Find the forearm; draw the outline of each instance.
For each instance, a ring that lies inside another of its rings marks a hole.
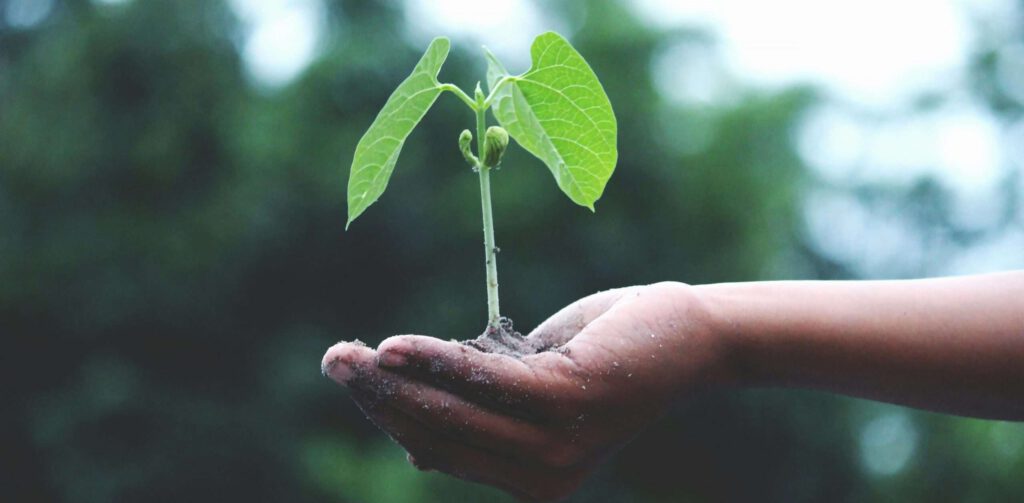
[[[714,331],[727,339],[742,384],[754,386],[784,386],[824,390],[956,414],[1005,419],[1024,419],[1024,271],[989,275],[908,281],[772,282],[705,285],[696,289],[709,314]]]

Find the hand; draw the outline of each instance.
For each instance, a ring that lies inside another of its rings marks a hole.
[[[465,479],[496,486],[526,500],[554,500],[570,495],[600,462],[660,416],[676,397],[696,389],[730,382],[726,344],[712,333],[708,315],[693,288],[676,282],[604,291],[582,299],[559,311],[527,336],[552,349],[520,358],[479,351],[462,344],[421,336],[396,336],[383,341],[377,351],[357,343],[340,343],[329,349],[323,360],[324,373],[352,390],[352,396],[365,413],[410,452],[409,460],[422,469],[435,469]]]

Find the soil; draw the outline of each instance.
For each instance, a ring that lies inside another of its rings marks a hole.
[[[519,358],[535,354],[552,349],[553,345],[544,338],[527,338],[513,328],[513,321],[506,317],[501,317],[498,329],[488,326],[482,334],[474,339],[461,341],[466,345],[484,352],[499,354]]]

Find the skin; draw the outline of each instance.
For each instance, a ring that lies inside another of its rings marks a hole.
[[[570,495],[599,463],[657,419],[675,401],[702,390],[774,386],[822,390],[954,414],[996,419],[1024,420],[1024,271],[984,275],[909,281],[763,282],[691,286],[679,283],[663,283],[605,291],[586,297],[559,311],[527,336],[558,345],[559,349],[520,358],[484,353],[457,343],[415,335],[390,337],[375,350],[355,343],[340,343],[330,348],[322,360],[324,373],[348,388],[363,411],[407,450],[415,466],[499,487],[525,500],[554,501]]]

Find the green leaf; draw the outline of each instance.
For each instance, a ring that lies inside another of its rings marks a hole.
[[[531,48],[532,67],[524,74],[513,77],[498,90],[492,103],[495,117],[516,141],[548,166],[562,191],[574,202],[593,210],[615,168],[617,157],[617,124],[610,102],[595,74],[580,54],[560,34],[549,32],[536,37]],[[501,79],[510,75],[492,53],[487,52],[489,89],[493,92]]]
[[[396,88],[357,145],[352,163],[348,185],[348,219],[345,229],[369,206],[376,201],[385,190],[402,147],[407,137],[433,104],[442,91],[437,76],[449,52],[450,44],[448,38],[438,37],[433,40],[411,74]]]

